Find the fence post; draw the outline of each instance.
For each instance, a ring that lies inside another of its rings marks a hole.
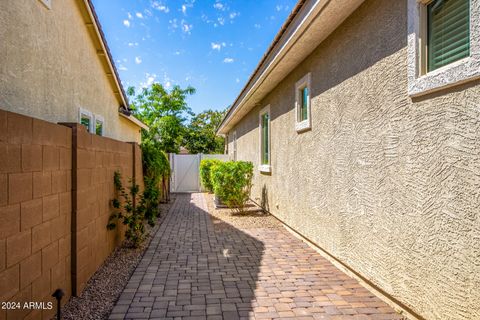
[[[70,269],[71,283],[71,295],[76,297],[78,293],[77,278],[77,212],[78,208],[77,203],[77,176],[78,166],[77,162],[78,156],[78,132],[80,124],[76,123],[58,123],[71,128],[72,135],[71,150],[72,151],[71,158],[71,219],[70,228],[71,236],[70,247],[71,265]]]

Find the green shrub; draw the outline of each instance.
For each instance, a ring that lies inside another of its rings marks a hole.
[[[204,188],[209,192],[213,192],[213,185],[211,180],[211,176],[210,174],[212,166],[213,166],[221,162],[220,160],[214,159],[205,159],[200,162],[200,176],[201,182]]]
[[[155,179],[157,182],[161,180],[162,177],[166,177],[170,176],[170,166],[169,162],[168,157],[160,148],[155,142],[149,141],[143,141],[141,146],[142,152],[142,160],[143,164],[144,176]]]
[[[215,195],[230,208],[233,209],[240,214],[245,212],[245,207],[250,195],[252,183],[253,171],[253,165],[251,162],[239,161],[230,161],[226,162],[221,162],[211,167],[211,179]]]
[[[141,146],[145,189],[143,195],[144,196],[145,214],[149,224],[153,226],[156,218],[158,215],[158,206],[161,198],[166,198],[166,194],[162,194],[162,189],[160,188],[160,184],[165,182],[170,175],[170,166],[167,155],[159,148],[158,144],[151,140],[144,140]]]

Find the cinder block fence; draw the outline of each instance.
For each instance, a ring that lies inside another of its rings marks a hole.
[[[141,152],[138,144],[123,142],[90,134],[79,124],[55,124],[13,113],[0,110],[0,302],[7,302],[51,302],[55,304],[51,295],[55,289],[62,288],[67,293],[62,302],[67,301],[70,296],[80,294],[86,283],[106,258],[123,239],[123,229],[108,231],[106,225],[112,209],[111,202],[114,196],[113,174],[116,170],[120,171],[125,182],[132,176],[142,186]],[[55,309],[34,310],[21,308],[20,310],[0,310],[0,319],[49,319],[54,315]]]

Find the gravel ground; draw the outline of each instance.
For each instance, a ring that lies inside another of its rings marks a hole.
[[[215,208],[214,203],[214,194],[204,193],[204,196],[206,200],[209,212],[212,218],[214,224],[218,224],[219,220],[238,228],[248,229],[257,228],[267,228],[271,229],[278,228],[282,228],[282,224],[278,220],[268,213],[264,213],[261,211],[249,209],[250,212],[243,215],[239,215],[233,214],[233,211],[231,209]]]
[[[71,297],[68,303],[62,309],[62,319],[79,319],[92,320],[107,319],[115,303],[123,290],[135,268],[140,261],[153,236],[159,227],[171,206],[175,202],[174,195],[172,195],[170,203],[160,205],[160,215],[154,228],[147,227],[148,236],[140,248],[134,249],[127,247],[125,243],[113,252],[87,283],[85,288],[79,297]]]

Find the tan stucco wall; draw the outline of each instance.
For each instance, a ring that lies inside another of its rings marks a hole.
[[[120,104],[114,94],[103,66],[98,56],[76,0],[52,1],[52,9],[47,9],[40,0],[1,0],[0,5],[0,109],[16,112],[52,122],[79,122],[79,107],[89,110],[93,113],[105,117],[105,136],[124,141],[140,141],[140,128],[126,119],[120,117],[117,110]]]
[[[271,135],[272,175],[265,175],[256,170],[252,198],[261,201],[264,194],[269,211],[382,289],[427,319],[480,319],[480,193],[480,87],[477,81],[412,100],[407,94],[407,1],[368,0],[348,19],[233,129],[237,131],[237,159],[253,161],[258,167],[259,150],[258,111],[267,104],[271,105]],[[301,134],[295,132],[294,102],[295,82],[312,71],[312,130]],[[233,152],[231,130],[229,134],[229,153]]]

